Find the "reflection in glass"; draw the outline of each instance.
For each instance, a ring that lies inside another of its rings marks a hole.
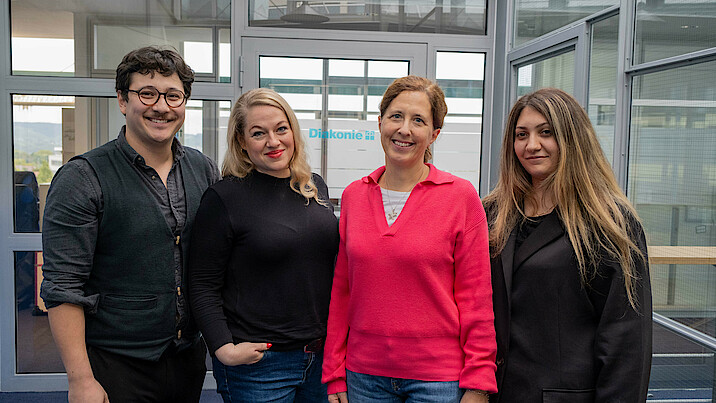
[[[41,232],[45,198],[55,172],[71,158],[90,150],[116,137],[125,120],[118,107],[118,103],[115,97],[100,98],[84,97],[15,94],[12,99],[13,105],[13,157],[14,179],[14,232]],[[204,101],[188,99],[184,125],[176,135],[184,145],[203,150],[204,136],[219,136],[222,140],[227,127],[229,102]],[[214,150],[204,150],[211,158],[215,157]],[[219,109],[219,104],[224,104],[223,109]]]
[[[617,63],[618,51],[618,16],[613,16],[592,25],[592,38],[589,72],[589,90],[588,113],[602,147],[608,160],[612,163],[615,131]]]
[[[15,251],[14,257],[16,345],[16,373],[51,373],[64,372],[64,368],[52,337],[44,303],[39,296],[39,291],[42,280],[42,251]]]
[[[293,108],[299,120],[302,134],[306,140],[309,159],[313,171],[321,174],[328,184],[330,195],[335,199],[339,199],[345,187],[353,181],[368,174],[384,163],[378,130],[377,117],[379,113],[379,103],[384,91],[394,79],[408,74],[410,64],[406,61],[383,61],[373,60],[272,57],[261,56],[259,60],[260,87],[273,89],[281,94]]]
[[[566,92],[572,94],[574,90],[574,72],[575,66],[574,51],[571,51],[531,64],[518,67],[517,80],[517,95],[518,97],[545,87],[553,87],[561,89]]]
[[[709,48],[716,46],[716,4],[713,0],[659,1],[638,0],[636,10],[636,25],[634,47],[634,63],[639,64]]]
[[[642,218],[650,245],[701,246],[716,246],[716,146],[716,102],[713,95],[716,91],[713,74],[716,64],[714,61],[636,77],[633,81],[633,102],[629,152],[628,195]],[[701,265],[652,265],[654,310],[689,326],[696,325],[702,331],[716,337],[716,325],[712,313],[716,305],[716,278],[713,267]]]
[[[384,0],[339,2],[283,0],[251,0],[249,6],[249,26],[270,27],[371,31],[482,35],[486,35],[486,0],[443,1],[439,0],[406,1]]]
[[[18,75],[40,75],[113,78],[116,67],[126,53],[141,46],[152,45],[171,46],[178,50],[197,73],[197,81],[229,81],[230,71],[230,57],[226,51],[230,46],[230,0],[188,0],[176,1],[175,7],[162,0],[149,0],[142,2],[141,7],[130,7],[126,2],[105,0],[80,0],[69,2],[59,2],[52,0],[12,0],[10,6],[10,14],[12,29],[12,73]]]
[[[110,135],[110,127],[120,128],[124,121],[117,104],[116,98],[96,98],[63,96],[23,95],[15,94],[13,98],[13,145],[15,192],[15,232],[40,232],[45,199],[54,173],[73,156],[84,153],[98,145],[98,140],[114,138],[116,133]],[[89,127],[92,121],[98,123],[93,127]]]
[[[436,67],[436,80],[445,93],[448,112],[441,132],[433,146],[433,161],[437,167],[470,181],[478,189],[482,133],[485,53],[437,52]]]
[[[620,4],[620,0],[516,0],[514,23],[515,28],[513,46],[517,47],[524,43],[603,10],[614,5]]]

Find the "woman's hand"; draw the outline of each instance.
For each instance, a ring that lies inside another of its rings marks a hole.
[[[71,403],[85,403],[89,402],[98,403],[109,403],[108,397],[102,386],[96,380],[96,379],[90,376],[91,377],[80,379],[70,379],[69,383],[68,400]]]
[[[253,364],[257,362],[263,358],[264,352],[271,347],[271,343],[259,343],[243,342],[238,344],[228,343],[216,350],[215,355],[218,360],[225,365],[230,366]]]
[[[489,399],[487,395],[480,393],[476,393],[469,390],[467,390],[464,394],[461,400],[461,403],[488,403]]]
[[[333,394],[329,394],[328,397],[328,402],[331,403],[348,403],[347,392],[338,392],[340,393]]]

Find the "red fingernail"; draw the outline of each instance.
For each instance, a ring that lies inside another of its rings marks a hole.
[[[267,343],[267,349],[271,348],[272,346],[272,344],[271,343]]]

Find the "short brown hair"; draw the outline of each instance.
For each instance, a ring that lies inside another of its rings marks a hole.
[[[188,99],[191,94],[191,89],[195,76],[194,72],[185,62],[179,53],[172,48],[162,48],[155,46],[148,46],[131,51],[125,55],[121,62],[116,69],[116,83],[115,87],[116,91],[120,92],[125,101],[128,100],[128,92],[132,73],[138,73],[144,75],[158,73],[166,77],[176,73],[183,84],[183,91]]]

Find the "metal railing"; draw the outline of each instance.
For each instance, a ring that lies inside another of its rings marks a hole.
[[[666,358],[713,358],[716,351],[716,338],[704,333],[658,313],[653,313],[653,322],[659,325],[677,335],[687,340],[712,352],[713,353],[695,353],[673,354],[654,354],[653,357]],[[716,402],[716,362],[713,371],[711,400],[687,400],[690,401],[712,401]],[[648,400],[651,402],[663,401],[661,400]],[[668,400],[676,402],[684,400]]]

